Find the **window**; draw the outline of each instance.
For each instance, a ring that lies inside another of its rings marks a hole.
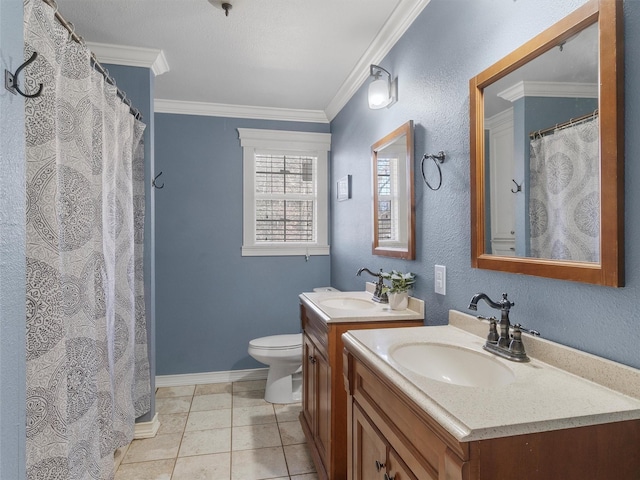
[[[378,208],[377,212],[378,218],[378,240],[380,246],[395,247],[405,245],[407,241],[407,207],[399,200],[405,196],[406,186],[399,180],[405,177],[406,169],[402,155],[396,154],[390,146],[377,156],[377,190]]]
[[[243,149],[243,256],[294,255],[325,255],[329,253],[328,236],[328,162],[327,153],[330,147],[330,134],[248,129],[238,128]]]

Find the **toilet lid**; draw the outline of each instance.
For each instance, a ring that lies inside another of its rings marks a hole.
[[[302,344],[302,334],[285,334],[283,335],[276,335],[263,337],[251,340],[249,345],[256,348],[275,350],[299,348]]]

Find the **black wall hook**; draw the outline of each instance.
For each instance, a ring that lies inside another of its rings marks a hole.
[[[34,51],[30,58],[21,65],[13,74],[9,71],[5,69],[5,88],[9,91],[14,94],[18,93],[24,97],[29,98],[34,98],[40,96],[42,92],[43,88],[43,84],[40,82],[38,91],[32,94],[28,94],[22,91],[19,86],[18,80],[18,76],[23,69],[30,64],[36,60],[38,53]]]
[[[516,190],[515,191],[512,187],[511,192],[514,193],[514,194],[522,191],[522,183],[520,184],[518,184],[513,178],[512,181],[516,186]]]
[[[161,176],[163,172],[162,171],[157,175],[156,175],[154,179],[152,181],[152,186],[157,189],[161,189],[164,188],[164,182],[162,185],[158,185],[156,184],[156,180]]]

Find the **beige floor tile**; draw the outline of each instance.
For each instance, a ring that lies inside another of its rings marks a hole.
[[[233,427],[232,436],[232,450],[247,450],[271,447],[281,446],[281,442],[278,429],[277,424],[273,423],[272,424],[256,425]]]
[[[195,395],[204,395],[218,393],[232,393],[232,383],[227,383],[204,384],[196,385]]]
[[[302,444],[284,446],[284,452],[290,475],[296,475],[315,472],[314,464],[306,443]]]
[[[233,397],[233,408],[240,407],[247,407],[261,405],[273,405],[264,400],[264,390],[249,390],[245,391],[234,392]]]
[[[170,459],[151,461],[138,463],[126,464],[121,465],[115,476],[115,480],[171,480],[175,462],[174,458]]]
[[[216,479],[225,480],[230,478],[231,462],[231,452],[206,455],[201,455],[189,457],[181,457],[177,459],[173,475],[170,480],[211,480]]]
[[[295,404],[279,405],[274,405],[274,408],[278,422],[298,421],[300,412],[302,411],[302,407],[301,403],[293,403]]]
[[[165,398],[185,396],[193,396],[195,388],[194,384],[189,386],[160,387],[156,390],[156,398]]]
[[[305,443],[306,439],[300,423],[299,421],[293,421],[291,422],[282,422],[278,423],[282,445],[289,445]]]
[[[249,381],[233,382],[233,393],[240,392],[250,391],[255,390],[264,390],[266,386],[266,379],[264,380],[257,380]]]
[[[229,393],[217,393],[215,394],[210,394],[194,396],[191,406],[191,411],[201,411],[219,409],[230,409],[232,406],[232,395]]]
[[[178,456],[180,457],[218,453],[227,452],[231,451],[231,428],[221,428],[217,429],[196,431],[185,432]]]
[[[122,461],[122,464],[144,462],[154,460],[176,458],[182,436],[181,434],[168,434],[166,435],[157,435],[153,438],[134,440],[130,445]]]
[[[270,479],[288,476],[287,468],[282,447],[275,447],[252,450],[236,451],[232,452],[231,480],[251,480]]]
[[[225,409],[190,412],[187,422],[185,431],[209,430],[219,428],[231,428],[231,408]]]
[[[319,478],[316,473],[311,473],[307,474],[299,475],[294,475],[289,478],[292,480],[319,480]]]
[[[184,413],[189,411],[191,404],[192,397],[169,397],[163,398],[156,399],[156,410],[159,414],[163,414]]]
[[[276,418],[273,406],[269,404],[267,405],[260,405],[249,407],[237,407],[232,409],[233,421],[233,425],[238,426],[253,425],[257,424],[276,423]]]
[[[182,434],[184,431],[188,415],[188,413],[178,413],[174,414],[159,414],[158,419],[160,423],[158,434],[162,435],[163,434],[178,433]]]

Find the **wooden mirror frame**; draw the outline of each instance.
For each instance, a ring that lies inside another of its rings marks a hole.
[[[372,145],[372,178],[373,198],[372,211],[373,221],[372,244],[372,254],[382,256],[413,260],[415,259],[415,210],[414,187],[414,130],[413,121],[411,119]],[[407,236],[407,249],[386,247],[379,244],[377,207],[378,203],[377,176],[377,158],[378,152],[393,143],[404,135],[406,139],[406,176],[405,180],[407,209],[407,216],[406,220],[408,229]]]
[[[471,267],[617,287],[624,286],[624,90],[623,13],[622,0],[591,0],[563,19],[470,80],[471,216]],[[484,109],[483,92],[486,87],[505,76],[598,21],[599,41],[599,72],[600,80],[599,103],[600,129],[600,193],[601,197],[600,228],[600,263],[575,262],[525,257],[504,257],[487,254],[485,231],[485,195],[486,183],[485,172]]]

